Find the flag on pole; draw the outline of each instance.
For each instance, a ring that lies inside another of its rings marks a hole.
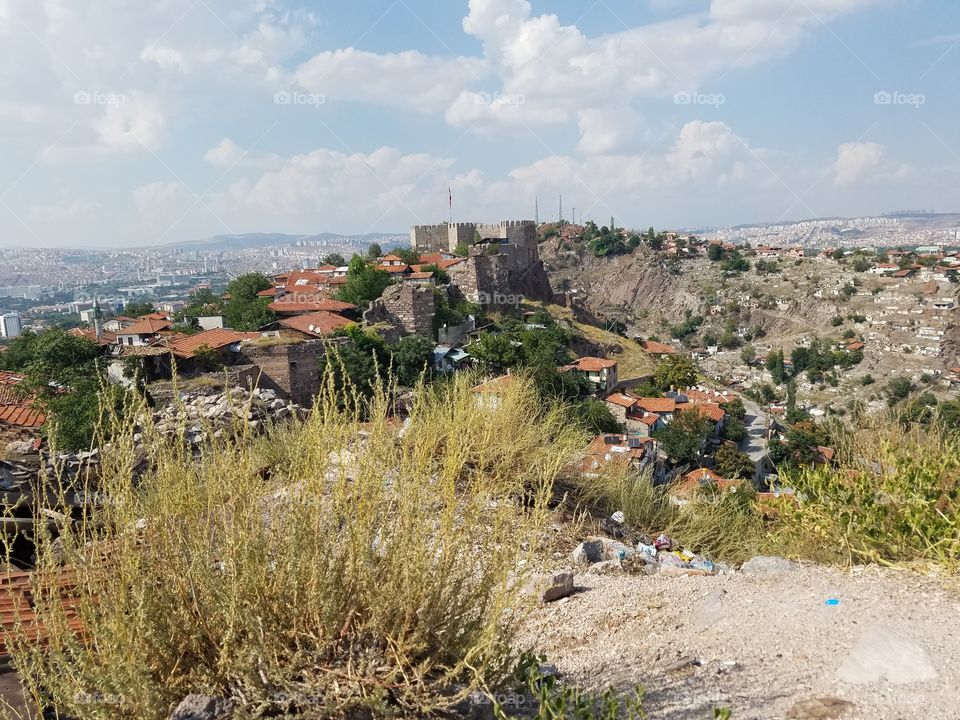
[[[448,188],[448,197],[449,207],[452,211],[452,189],[449,185]]]

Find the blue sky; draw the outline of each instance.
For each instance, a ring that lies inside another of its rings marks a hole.
[[[33,246],[150,245],[226,233],[403,231],[409,224],[447,219],[447,190],[452,187],[457,220],[531,217],[538,196],[542,219],[556,216],[558,194],[587,217],[641,227],[696,227],[921,208],[954,211],[960,170],[960,4],[949,0],[520,0],[355,0],[345,3],[280,0],[113,0],[106,2],[0,0],[0,244]]]

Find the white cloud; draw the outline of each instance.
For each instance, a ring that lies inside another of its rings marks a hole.
[[[439,112],[448,107],[466,86],[476,82],[485,75],[485,64],[478,59],[431,56],[415,51],[385,54],[379,54],[349,48],[318,54],[300,66],[294,74],[294,81],[309,92],[321,94],[331,101],[360,101],[392,106],[401,106],[424,112]]]
[[[123,100],[106,106],[102,115],[95,125],[96,132],[103,147],[110,150],[126,151],[143,149],[154,150],[159,146],[166,124],[166,119],[160,103],[157,99],[139,94],[134,94],[127,96],[123,96]]]
[[[850,186],[864,179],[880,167],[883,160],[884,148],[877,143],[869,142],[863,143],[854,142],[841,144],[838,149],[837,156],[834,166],[834,184],[839,187]]]
[[[581,109],[578,114],[578,123],[581,137],[577,148],[579,152],[590,155],[597,154],[614,154],[635,151],[638,147],[640,140],[648,136],[645,120],[641,114],[627,107],[613,106]]]
[[[218,145],[210,149],[205,153],[204,160],[213,167],[224,169],[231,169],[236,167],[275,168],[283,165],[283,160],[275,154],[257,154],[244,149],[228,138],[224,138]]]

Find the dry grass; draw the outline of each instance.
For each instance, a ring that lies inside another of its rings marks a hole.
[[[628,379],[653,374],[656,369],[657,362],[634,341],[598,327],[581,323],[575,319],[570,309],[557,305],[544,305],[544,309],[548,311],[553,317],[567,324],[576,332],[591,342],[607,345],[617,345],[622,348],[622,352],[610,353],[609,357],[618,362],[618,376],[622,379]]]
[[[90,640],[82,643],[66,629],[66,610],[56,596],[39,600],[38,610],[52,637],[46,650],[24,641],[14,647],[14,663],[39,707],[51,704],[62,714],[84,718],[160,720],[188,692],[228,696],[250,713],[302,712],[310,717],[337,716],[356,709],[418,717],[450,702],[451,687],[497,686],[515,663],[510,634],[524,607],[518,593],[545,521],[545,499],[558,469],[568,464],[584,438],[566,428],[560,411],[544,411],[527,383],[517,381],[496,409],[478,410],[469,391],[471,378],[461,377],[451,384],[420,394],[404,432],[387,418],[387,394],[380,391],[367,407],[339,410],[330,383],[307,422],[273,430],[265,438],[222,440],[196,457],[187,456],[182,445],[142,428],[152,469],[137,487],[131,481],[134,457],[132,424],[123,428],[105,459],[98,516],[67,530],[58,543],[39,542],[38,587],[65,562],[76,570],[80,589],[76,604]]]
[[[648,474],[620,468],[610,468],[596,477],[579,479],[574,483],[576,498],[582,508],[597,517],[607,517],[617,511],[623,512],[625,528],[630,536],[644,534],[653,537],[664,531],[685,547],[710,559],[731,563],[740,563],[760,552],[767,542],[765,524],[754,502],[753,494],[746,492],[718,494],[701,490],[691,502],[680,507],[669,499],[669,486],[652,486]]]

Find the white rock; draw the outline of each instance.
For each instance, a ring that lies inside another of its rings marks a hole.
[[[874,625],[866,628],[861,634],[856,644],[837,671],[837,680],[852,684],[866,684],[880,682],[903,684],[936,680],[938,673],[927,651],[904,632],[890,627]]]

